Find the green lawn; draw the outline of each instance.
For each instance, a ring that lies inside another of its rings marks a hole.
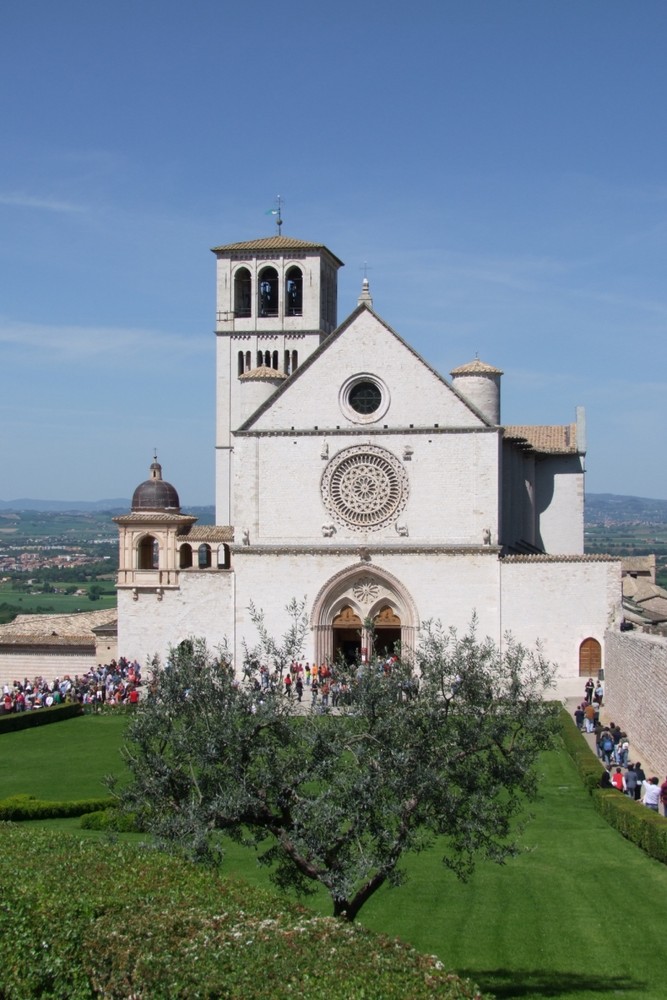
[[[667,967],[667,868],[651,860],[609,828],[595,813],[566,754],[552,753],[544,756],[539,798],[523,837],[524,853],[504,866],[481,864],[469,883],[463,885],[441,867],[437,850],[409,859],[409,882],[400,888],[381,890],[361,912],[361,924],[405,939],[425,952],[437,954],[448,967],[477,981],[482,988],[504,998],[579,1000],[614,997],[662,1000],[667,995],[662,968]],[[44,728],[0,736],[0,796],[23,791],[50,798],[80,798],[99,793],[102,774],[121,770],[117,750],[125,718],[89,716]],[[265,884],[267,875],[250,852],[229,844],[225,872]],[[327,899],[322,894],[308,903],[320,912],[330,913]],[[78,820],[60,821],[59,828],[76,831]]]

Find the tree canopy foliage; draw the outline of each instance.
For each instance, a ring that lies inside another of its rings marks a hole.
[[[260,860],[272,867],[272,877],[278,885],[306,894],[318,883],[329,891],[335,915],[352,920],[380,885],[400,883],[405,876],[401,861],[407,852],[419,852],[443,837],[443,864],[465,879],[479,857],[501,862],[516,851],[517,819],[527,798],[537,793],[536,760],[551,739],[555,709],[542,697],[553,676],[548,662],[506,637],[501,650],[489,639],[479,639],[475,619],[463,636],[432,623],[424,629],[418,650],[390,664],[359,664],[349,667],[350,698],[333,712],[313,712],[276,690],[257,691],[247,673],[239,680],[224,649],[214,654],[198,639],[171,651],[166,667],[158,669],[151,694],[130,724],[125,753],[134,780],[120,794],[124,806],[136,813],[143,828],[203,859],[214,856],[220,840],[217,831],[260,848]],[[277,653],[281,664],[303,639],[300,604],[291,604],[293,623],[280,647],[269,639],[260,612],[254,611],[261,642],[252,659]]]

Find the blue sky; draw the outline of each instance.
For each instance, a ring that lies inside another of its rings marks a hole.
[[[279,193],[284,199],[284,234],[324,243],[347,264],[340,274],[339,320],[355,307],[366,260],[376,311],[444,374],[476,355],[503,369],[503,423],[567,423],[584,404],[588,423],[587,490],[667,498],[667,468],[663,446],[667,415],[667,187],[665,126],[667,6],[663,0],[422,0],[409,5],[385,0],[245,4],[230,0],[118,0],[113,5],[75,0],[26,0],[4,6],[0,19],[0,456],[0,498],[88,499],[127,496],[146,475],[154,446],[184,505],[214,501],[214,245],[273,233],[276,225],[266,213]]]

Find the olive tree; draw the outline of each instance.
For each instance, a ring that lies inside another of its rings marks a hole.
[[[399,884],[404,878],[404,856],[439,843],[443,864],[465,879],[479,857],[501,862],[516,852],[517,818],[537,789],[536,764],[539,753],[550,744],[555,710],[543,697],[553,672],[543,657],[506,637],[501,650],[489,639],[478,638],[475,618],[464,635],[434,624],[427,625],[411,661],[397,659],[386,665],[357,664],[350,669],[350,702],[326,713],[305,710],[277,690],[258,693],[249,682],[237,680],[225,650],[213,654],[200,639],[172,652],[145,703],[130,724],[125,751],[133,781],[119,793],[124,806],[136,813],[143,828],[201,858],[211,859],[220,848],[220,833],[260,848],[260,860],[271,867],[274,882],[303,894],[322,884],[331,896],[334,915],[353,921],[364,904],[384,883]]]

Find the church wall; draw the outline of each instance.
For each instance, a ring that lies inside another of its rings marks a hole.
[[[642,761],[648,760],[658,771],[661,782],[667,772],[667,731],[664,722],[667,699],[667,642],[665,638],[635,631],[622,633],[616,630],[607,632],[605,646],[605,717],[618,723],[630,736],[633,760],[637,759],[638,749],[632,739],[641,737]]]
[[[164,662],[169,647],[191,637],[205,636],[212,650],[232,634],[233,622],[234,573],[222,571],[199,572],[190,571],[179,573],[180,589],[165,588],[160,601],[155,591],[139,591],[137,600],[133,599],[132,590],[123,588],[118,590],[118,653],[129,659],[137,659],[144,666],[157,652]]]
[[[377,421],[368,424],[369,430],[386,426],[419,427],[479,427],[484,425],[480,419],[458,396],[454,391],[419,359],[369,311],[365,310],[327,348],[325,364],[313,366],[301,373],[290,389],[275,400],[271,407],[257,419],[252,428],[261,430],[288,429],[293,425],[305,429],[363,426],[346,415],[339,402],[341,388],[348,378],[361,373],[373,374],[385,383],[389,406]]]
[[[595,638],[601,643],[605,663],[605,634],[614,615],[620,619],[621,586],[619,561],[558,560],[539,557],[516,557],[503,560],[501,572],[502,591],[501,632],[510,631],[517,640],[530,647],[540,638],[545,657],[558,666],[557,697],[573,697],[581,694],[581,679],[579,675],[579,646],[585,638]]]
[[[577,455],[562,455],[545,458],[536,463],[537,477],[536,497],[539,520],[538,535],[546,552],[553,554],[581,554],[584,550],[583,527],[584,493],[584,477],[581,457]]]
[[[360,568],[364,574],[385,573],[396,578],[409,594],[416,607],[420,624],[429,619],[440,619],[445,627],[452,625],[463,631],[469,624],[474,610],[479,614],[480,632],[497,638],[499,615],[499,565],[496,553],[438,554],[420,553],[407,558],[399,553],[375,553],[368,563],[361,563],[356,552],[287,552],[283,554],[236,551],[235,558],[237,577],[236,645],[236,665],[239,670],[243,659],[242,638],[252,647],[258,639],[248,612],[250,601],[265,613],[266,624],[270,634],[279,638],[285,633],[288,623],[285,607],[293,597],[299,600],[306,598],[306,611],[310,615],[320,591],[340,572],[351,567]],[[306,641],[304,660],[313,661],[315,637],[311,632]]]
[[[494,432],[414,435],[404,434],[386,434],[361,438],[354,436],[331,437],[304,435],[238,438],[235,449],[234,522],[240,529],[249,528],[252,543],[316,542],[321,545],[324,526],[335,525],[332,542],[389,539],[398,540],[396,524],[392,523],[375,531],[355,531],[336,520],[323,502],[321,492],[322,476],[329,462],[345,448],[363,446],[366,441],[387,450],[401,462],[409,482],[409,499],[397,518],[397,523],[407,530],[409,539],[452,544],[482,545],[487,528],[494,544],[497,537],[498,510],[497,469],[498,452],[497,437]]]
[[[50,682],[57,678],[62,679],[66,676],[73,678],[86,672],[99,663],[108,663],[115,653],[108,655],[104,649],[96,649],[92,643],[88,650],[66,651],[46,647],[34,649],[5,649],[0,652],[0,682],[10,684],[14,680],[23,681],[26,676],[31,682],[38,677]]]

